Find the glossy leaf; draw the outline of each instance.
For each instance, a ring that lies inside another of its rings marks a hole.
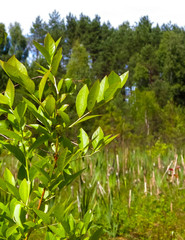
[[[60,92],[61,89],[64,81],[62,78],[58,83],[57,87],[59,92]]]
[[[20,199],[20,197],[18,189],[14,186],[8,182],[6,182],[6,185],[9,192],[18,200]]]
[[[9,98],[6,96],[0,93],[0,104],[10,105],[9,104]]]
[[[50,135],[50,134],[46,128],[39,124],[31,124],[29,125],[32,129],[33,127],[36,131],[37,129],[37,132],[41,134],[41,133],[46,135]]]
[[[22,151],[16,146],[9,144],[3,143],[1,142],[5,148],[9,150],[24,166],[25,164],[25,157]]]
[[[84,113],[86,109],[87,105],[87,101],[89,92],[87,85],[84,85],[79,92],[76,99],[76,108],[78,116],[81,117]]]
[[[50,69],[49,71],[47,71],[41,80],[39,84],[39,97],[40,101],[41,101],[44,89],[45,85],[50,73]]]
[[[110,86],[116,83],[119,84],[121,81],[120,77],[113,71],[109,74],[108,78],[109,86]]]
[[[41,145],[45,142],[49,140],[51,137],[50,135],[43,135],[39,137],[38,137],[34,143],[30,146],[29,151],[30,152],[31,152],[35,149],[38,149],[40,146]]]
[[[68,148],[64,148],[66,149],[61,149],[63,150],[59,151],[59,154],[57,162],[57,167],[60,172],[62,172],[65,166],[65,160],[69,151]]]
[[[16,230],[18,227],[18,225],[13,225],[13,226],[7,229],[6,234],[6,238],[8,238],[12,235],[16,233],[18,231]]]
[[[21,220],[21,211],[22,207],[21,204],[17,203],[14,210],[14,218],[16,223],[22,228],[23,228],[23,226]]]
[[[61,110],[58,111],[60,116],[61,116],[63,120],[67,125],[70,124],[70,119],[68,115],[68,114]]]
[[[35,85],[33,81],[29,78],[27,71],[24,65],[15,58],[15,56],[13,56],[6,62],[0,61],[0,63],[2,67],[7,74],[10,78],[12,80],[24,87],[28,92],[33,93],[35,89]]]
[[[97,148],[99,143],[100,143],[101,139],[102,141],[104,137],[104,134],[101,128],[102,127],[98,127],[96,131],[93,133],[92,138],[92,144],[94,149],[96,149]]]
[[[24,121],[24,117],[27,107],[26,103],[24,102],[19,102],[14,111],[14,116],[15,116],[17,121],[18,121],[21,126],[23,125]]]
[[[104,94],[104,100],[107,102],[111,100],[114,96],[117,91],[117,90],[121,88],[121,80],[119,76],[114,72],[112,71],[108,77],[108,80],[109,86],[106,90]]]
[[[51,129],[49,124],[45,117],[42,116],[37,110],[35,106],[35,105],[25,98],[24,99],[24,100],[27,104],[27,106],[31,112],[38,120],[39,121],[50,131],[50,129]]]
[[[19,189],[19,194],[22,200],[26,205],[27,203],[29,198],[30,186],[29,182],[25,179],[21,182]]]
[[[126,72],[120,76],[121,82],[121,88],[124,86],[128,78],[129,74],[128,70],[127,72]]]
[[[12,185],[15,186],[15,180],[13,175],[9,169],[7,167],[4,172],[4,180],[8,182]]]
[[[59,237],[63,239],[65,238],[65,231],[62,225],[61,224],[57,224],[57,227],[50,225],[49,227],[53,233],[54,233]]]
[[[15,92],[15,90],[14,85],[10,79],[9,79],[6,87],[5,94],[4,94],[9,100],[9,105],[11,108],[14,102]]]
[[[55,42],[49,33],[48,33],[45,38],[44,40],[44,44],[45,48],[49,54],[50,58],[50,60],[51,62],[56,49]],[[49,64],[51,63],[50,61]]]
[[[81,127],[80,132],[78,136],[79,142],[79,148],[83,150],[84,154],[85,153],[88,151],[89,143],[89,138],[86,132],[85,132]]]
[[[6,183],[1,177],[0,179],[0,189],[5,190],[3,191],[7,191],[7,188]]]
[[[21,141],[22,137],[16,133],[5,128],[0,127],[0,135],[4,136],[8,138],[10,139],[8,140],[14,140]]]
[[[46,98],[45,103],[45,108],[49,115],[51,116],[53,113],[55,109],[55,98],[51,95],[50,95]]]
[[[51,64],[51,60],[49,52],[46,50],[46,48],[37,42],[35,41],[33,41],[33,43],[35,46],[42,54],[45,58],[47,60],[48,64]]]
[[[57,74],[58,69],[60,62],[62,58],[62,48],[60,48],[57,52],[53,59],[51,66],[51,71],[54,76]]]
[[[49,215],[45,213],[40,210],[37,209],[33,209],[36,214],[37,214],[39,218],[43,220],[43,222],[46,222],[44,223],[48,224],[50,223],[50,219]]]
[[[105,92],[108,88],[109,87],[108,78],[106,75],[100,83],[100,88],[97,100],[98,103],[104,99],[104,94]]]
[[[117,90],[121,88],[121,82],[117,83],[115,83],[109,86],[109,88],[105,91],[104,96],[104,100],[107,102],[111,100],[111,98],[112,100],[114,96],[117,91]]]
[[[5,107],[1,106],[0,107],[0,114],[6,113],[10,113],[10,110]],[[1,102],[0,101],[0,103],[1,103]]]
[[[35,165],[33,165],[35,169],[36,168],[39,174],[40,172],[41,174],[42,175],[37,177],[40,179],[46,186],[50,180],[50,177],[47,172],[40,167],[39,167]]]
[[[87,106],[89,111],[91,111],[93,108],[97,100],[99,93],[100,87],[100,83],[98,79],[93,85],[91,89],[90,90],[88,97],[88,99]]]
[[[89,115],[91,116],[86,116],[80,119],[79,119],[69,126],[70,128],[74,126],[75,125],[88,120],[93,118],[101,116],[102,115]]]

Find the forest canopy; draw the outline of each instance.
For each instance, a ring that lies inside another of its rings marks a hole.
[[[129,22],[124,22],[117,28],[112,27],[110,22],[101,24],[101,18],[97,15],[92,19],[85,15],[81,14],[79,18],[70,13],[63,20],[56,10],[49,15],[49,21],[45,22],[39,15],[33,22],[28,36],[24,36],[20,24],[16,22],[9,25],[9,31],[6,31],[4,23],[0,23],[0,59],[6,61],[10,56],[15,55],[17,59],[26,65],[30,76],[34,77],[35,70],[39,69],[34,60],[43,64],[47,64],[33,44],[33,40],[42,44],[47,33],[51,35],[55,41],[61,37],[62,54],[63,56],[57,77],[71,78],[80,83],[92,84],[97,79],[101,80],[104,76],[109,74],[112,70],[119,74],[129,70],[129,78],[127,82],[125,90],[118,96],[108,108],[109,119],[105,114],[104,119],[106,128],[112,128],[112,131],[121,132],[120,139],[128,143],[139,145],[145,142],[151,146],[159,139],[163,142],[174,144],[178,146],[182,144],[184,131],[183,128],[185,121],[184,115],[185,97],[185,29],[176,25],[168,23],[161,26],[152,24],[148,16],[144,16],[132,27]],[[8,78],[1,68],[0,70],[0,90],[2,91],[6,85]]]

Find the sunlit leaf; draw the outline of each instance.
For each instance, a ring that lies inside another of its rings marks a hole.
[[[100,83],[98,79],[93,85],[91,89],[90,90],[88,97],[88,99],[87,106],[89,111],[91,111],[93,108],[97,100],[99,93],[100,87]]]
[[[89,92],[87,85],[84,85],[79,92],[76,99],[76,108],[78,116],[81,117],[84,113],[86,109],[87,105],[87,100]]]
[[[11,108],[14,102],[15,90],[14,85],[10,79],[9,79],[6,87],[5,94],[4,94],[9,100],[9,105]]]
[[[104,98],[104,94],[105,92],[108,88],[109,87],[108,78],[109,77],[105,76],[100,83],[100,88],[98,96],[97,101],[98,102],[102,101]]]
[[[79,142],[79,148],[83,150],[83,151],[85,154],[88,150],[89,142],[89,138],[86,132],[81,128],[80,127],[80,132],[78,136]]]
[[[100,141],[103,140],[104,136],[104,134],[101,128],[102,127],[98,127],[96,131],[93,133],[92,138],[92,144],[94,149],[96,149],[97,148]]]
[[[126,72],[120,76],[121,82],[121,88],[124,86],[128,78],[129,74],[128,70],[127,72]]]
[[[22,200],[25,204],[27,204],[29,197],[30,188],[30,184],[25,178],[21,183],[19,189],[19,194]]]
[[[41,80],[39,86],[39,98],[41,101],[43,93],[46,82],[50,73],[50,69],[49,71],[47,71]]]

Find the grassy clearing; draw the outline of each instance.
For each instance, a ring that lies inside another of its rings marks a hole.
[[[71,210],[76,218],[82,218],[89,209],[94,212],[94,222],[99,226],[103,226],[104,230],[104,235],[102,239],[156,239],[185,239],[185,233],[184,227],[185,209],[184,201],[185,197],[185,184],[184,180],[185,174],[185,165],[183,152],[178,154],[173,150],[166,151],[162,156],[158,157],[152,155],[150,151],[120,151],[117,153],[107,149],[104,152],[74,163],[74,169],[86,168],[82,175],[72,186],[55,197],[60,201],[67,199],[73,203],[73,207]],[[16,160],[5,154],[1,156],[1,167],[5,165],[14,169]],[[43,239],[42,232],[38,233],[33,233],[32,239]],[[8,201],[9,199],[1,193],[1,201]]]

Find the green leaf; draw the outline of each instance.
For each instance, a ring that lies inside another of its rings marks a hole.
[[[121,80],[119,76],[114,72],[112,71],[108,77],[109,86],[106,90],[104,94],[104,100],[107,102],[111,100],[114,96],[117,90],[121,88]]]
[[[34,46],[38,49],[45,58],[49,65],[50,63],[51,65],[51,60],[49,52],[46,50],[46,48],[37,42],[35,41],[33,41]]]
[[[35,227],[36,224],[32,221],[28,221],[24,223],[26,225],[31,228]]]
[[[104,96],[104,100],[107,102],[111,100],[111,98],[112,100],[114,96],[117,91],[117,90],[121,88],[121,83],[115,83],[111,85],[110,85],[108,89],[105,91]]]
[[[18,231],[16,230],[18,227],[18,225],[13,225],[13,226],[7,229],[6,234],[6,238],[8,238],[12,235],[13,235]]]
[[[86,132],[81,128],[80,129],[80,134],[78,135],[79,141],[79,148],[83,150],[85,154],[88,150],[89,144],[89,138]]]
[[[54,76],[56,76],[60,62],[62,58],[62,48],[60,48],[57,52],[53,59],[51,66],[51,71]]]
[[[65,166],[65,160],[69,151],[68,148],[66,148],[61,150],[60,149],[58,158],[57,163],[57,167],[60,172],[62,172]]]
[[[62,225],[61,224],[57,224],[57,227],[50,225],[49,227],[53,233],[54,233],[58,236],[63,239],[65,238],[65,231]]]
[[[100,83],[98,79],[93,85],[91,89],[90,90],[88,97],[88,99],[87,106],[89,111],[91,111],[93,108],[97,100],[99,93],[100,87]]]
[[[15,180],[13,175],[9,169],[7,167],[4,172],[4,180],[8,182],[12,185],[15,186]]]
[[[42,169],[42,168],[35,165],[34,166],[33,164],[34,168],[36,168],[39,173],[41,173],[41,177],[38,177],[46,186],[50,180],[50,178],[49,174]]]
[[[15,90],[14,85],[10,79],[9,79],[6,87],[5,94],[4,94],[9,100],[9,106],[12,107],[14,100],[15,94]]]
[[[24,166],[25,164],[25,157],[22,151],[17,147],[13,145],[9,144],[7,144],[2,142],[0,143],[4,145],[3,146],[9,150]]]
[[[27,203],[29,198],[30,188],[30,183],[24,178],[25,179],[21,182],[19,190],[19,194],[22,200],[26,205]]]
[[[98,239],[102,236],[103,232],[103,228],[100,228],[94,232],[92,236],[91,234],[91,238],[90,236],[89,240],[100,240]]]
[[[65,78],[65,85],[67,89],[68,92],[72,84],[72,79],[71,78],[67,78],[66,80]]]
[[[121,88],[124,86],[128,78],[129,74],[128,70],[127,72],[126,72],[120,76],[121,82]]]
[[[6,183],[1,177],[0,179],[0,189],[5,190],[3,191],[7,191],[7,188]]]
[[[39,84],[39,97],[40,101],[41,101],[44,89],[45,85],[50,73],[50,70],[48,70],[45,74],[41,80]]]
[[[64,182],[64,177],[62,173],[61,172],[58,176],[53,179],[52,180],[50,184],[49,189],[50,191],[54,191],[63,180]]]
[[[47,232],[46,235],[45,240],[57,240],[57,239],[51,232]]]
[[[94,149],[96,149],[97,148],[100,141],[104,138],[104,134],[101,128],[102,127],[98,127],[96,131],[93,133],[92,138],[92,144]]]
[[[47,141],[52,137],[49,135],[43,135],[39,137],[38,137],[35,142],[31,145],[29,149],[29,153],[33,151],[35,149],[39,149],[37,148],[45,142]]]
[[[56,49],[55,42],[49,33],[48,33],[45,38],[44,41],[44,45],[46,49],[49,54],[51,60],[52,62],[53,56],[54,54]]]
[[[43,222],[46,222],[44,223],[49,224],[50,223],[50,219],[49,215],[48,215],[40,210],[36,209],[33,209],[34,211],[41,220],[42,218]]]
[[[70,119],[68,115],[69,114],[67,114],[63,111],[59,109],[58,112],[60,116],[61,116],[63,120],[67,125],[70,124]]]
[[[11,139],[8,140],[12,139],[10,140],[13,140],[21,141],[21,139],[23,138],[16,133],[7,129],[0,127],[0,135],[5,136]]]
[[[45,100],[45,108],[49,115],[51,116],[53,113],[55,109],[55,98],[51,95],[49,95]]]
[[[62,78],[58,83],[57,87],[59,92],[60,92],[61,89],[64,81]]]
[[[31,112],[44,126],[45,126],[50,132],[51,128],[45,117],[44,117],[39,113],[38,112],[38,111],[34,105],[35,104],[32,104],[29,100],[28,101],[25,97],[24,100],[26,103],[28,108]]]
[[[7,186],[9,192],[14,196],[15,196],[15,197],[18,201],[20,198],[19,192],[17,188],[8,182],[6,182],[6,186]]]
[[[29,126],[33,128],[39,132],[41,134],[42,133],[46,135],[50,135],[50,134],[46,128],[38,124],[30,124]]]
[[[85,84],[81,89],[78,94],[76,100],[76,108],[78,116],[81,117],[84,113],[86,109],[87,105],[87,101],[89,92],[87,85]]]
[[[29,78],[27,71],[24,65],[15,58],[15,56],[13,56],[6,62],[0,61],[1,66],[11,79],[12,80],[23,86],[28,92],[33,93],[35,89],[35,85],[33,81]]]
[[[6,113],[10,113],[10,110],[5,107],[1,106],[0,107],[0,114]]]
[[[55,42],[56,50],[60,42],[62,37],[61,37]]]
[[[21,204],[17,203],[14,210],[14,218],[16,223],[22,228],[23,228],[23,226],[21,220],[21,211],[22,207]]]
[[[108,88],[109,87],[108,78],[106,75],[100,83],[100,88],[97,100],[98,103],[104,99],[104,94],[105,92]]]
[[[87,117],[80,118],[72,124],[68,127],[70,128],[73,127],[75,125],[88,120],[93,118],[101,116],[102,115],[91,115],[89,116],[85,116]]]
[[[73,181],[79,176],[80,176],[85,169],[83,169],[73,174],[70,174],[70,175],[64,172],[65,181],[61,182],[59,186],[60,190],[61,189],[66,186],[68,185]]]
[[[115,139],[115,138],[119,136],[119,134],[112,136],[111,138],[110,136],[106,137],[108,136],[104,137],[104,141],[105,145],[109,144],[109,143]]]
[[[109,86],[110,86],[116,83],[119,84],[121,81],[120,77],[113,71],[109,74],[108,78]]]
[[[23,101],[21,102],[19,102],[14,111],[14,115],[16,118],[16,119],[21,126],[24,124],[24,117],[27,107],[26,103]]]
[[[9,101],[8,97],[0,93],[0,104],[4,104],[9,106]]]

